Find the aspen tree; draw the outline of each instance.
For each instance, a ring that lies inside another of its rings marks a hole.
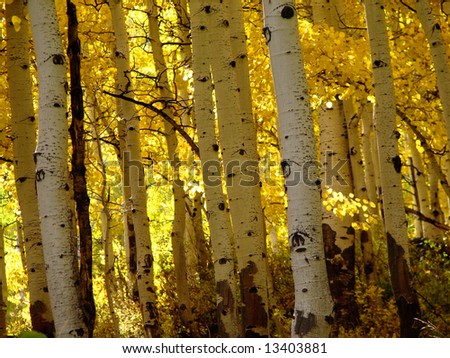
[[[257,149],[257,140],[256,125],[253,118],[251,89],[250,84],[248,58],[246,44],[246,37],[242,9],[242,0],[236,0],[229,3],[230,34],[232,57],[234,64],[234,70],[236,74],[236,79],[239,90],[238,93],[241,112],[245,149],[248,153],[250,160],[258,161],[259,157]]]
[[[11,108],[11,121],[13,141],[14,163],[14,170],[16,181],[16,188],[22,217],[25,240],[26,260],[22,261],[27,270],[28,286],[30,297],[30,311],[33,330],[44,333],[48,337],[53,337],[55,332],[45,268],[36,189],[35,174],[35,166],[33,155],[36,144],[36,120],[33,105],[32,87],[30,70],[29,49],[29,24],[24,13],[24,5],[22,1],[16,0],[10,4],[6,4],[7,32],[7,63],[9,96]],[[16,25],[12,22],[15,16]],[[18,226],[18,232],[22,232]]]
[[[360,116],[356,113],[352,100],[346,100],[343,103],[347,127],[349,149],[352,175],[354,187],[354,193],[356,197],[363,201],[369,201],[368,188],[364,176],[365,169],[363,161],[362,148],[360,143],[359,130],[361,120]],[[371,226],[369,229],[363,228],[359,230],[361,248],[364,268],[364,273],[368,284],[374,284],[376,279],[375,262],[372,239],[373,230]],[[360,211],[359,218],[361,222],[365,221],[364,211]],[[373,209],[371,205],[367,205],[367,211],[373,213]],[[369,171],[369,165],[366,170]]]
[[[333,325],[332,336],[338,336],[339,328],[354,329],[358,324],[358,313],[355,298],[355,231],[352,225],[352,217],[348,215],[340,218],[332,211],[322,205],[322,226],[327,264],[327,269],[331,292],[334,302],[335,320]],[[353,182],[349,160],[349,147],[347,130],[342,101],[328,102],[326,108],[319,108],[320,141],[320,157],[322,171],[321,176],[324,191],[328,188],[347,197],[353,192]]]
[[[232,246],[232,230],[227,201],[222,188],[222,173],[218,154],[219,150],[219,145],[215,132],[215,118],[213,110],[212,83],[209,60],[208,39],[209,26],[206,22],[205,9],[202,5],[200,0],[190,0],[191,14],[192,48],[193,56],[192,61],[194,81],[194,110],[198,136],[198,142],[202,164],[202,170],[208,219],[210,231],[214,263],[214,270],[216,289],[216,314],[218,321],[220,337],[239,337],[237,308],[238,302],[236,290],[235,263],[235,256]]]
[[[288,199],[288,231],[295,291],[295,305],[291,333],[293,337],[329,337],[332,320],[332,301],[329,289],[325,262],[321,220],[320,180],[318,174],[315,137],[303,60],[299,37],[295,4],[291,1],[263,0],[265,25],[264,34],[269,47],[272,72],[275,86],[282,156],[282,168],[285,179]]]
[[[125,209],[123,215],[124,239],[124,243],[128,272],[130,290],[134,301],[139,301],[138,295],[139,296],[137,284],[137,252],[136,233],[134,227],[133,219],[131,210],[129,210],[129,205],[128,201],[131,196],[131,187],[125,184],[124,178],[130,171],[130,161],[123,159],[129,154],[124,154],[127,152],[126,139],[126,127],[124,121],[119,120],[117,125],[118,129],[118,146],[117,157],[120,164],[122,179],[121,187],[124,199],[123,204]],[[116,99],[116,103],[120,107],[119,99]]]
[[[78,265],[72,229],[72,206],[69,197],[70,186],[67,164],[68,148],[67,95],[66,61],[59,32],[58,21],[54,2],[50,0],[32,1],[27,3],[35,49],[39,88],[38,141],[34,156],[36,164],[36,181],[45,263],[47,267],[47,280],[57,337],[86,337],[87,331],[82,315],[79,289]]]
[[[114,284],[115,278],[114,266],[115,256],[114,258],[113,242],[111,234],[112,217],[110,207],[110,193],[107,184],[107,170],[101,143],[99,126],[96,120],[95,105],[90,105],[86,114],[90,120],[91,126],[91,131],[94,143],[94,152],[101,174],[101,188],[100,197],[102,209],[101,212],[101,226],[102,240],[104,244],[104,275],[105,287],[108,304],[109,312],[112,322],[112,328],[116,337],[120,337],[120,328],[119,319],[116,313],[114,305]],[[95,96],[88,96],[92,98]]]
[[[409,264],[408,236],[401,180],[401,160],[398,149],[396,123],[396,107],[389,46],[384,9],[384,2],[377,0],[364,0],[365,11],[371,55],[375,96],[374,118],[376,135],[378,146],[384,220],[388,249],[389,265],[391,282],[400,318],[400,337],[417,337],[420,331],[415,321],[420,315],[419,303],[411,283]]]
[[[233,58],[231,42],[229,10],[228,4],[217,0],[206,3],[204,9],[210,29],[209,43],[219,128],[219,133],[224,164],[224,171],[231,213],[241,290],[243,328],[245,337],[267,337],[269,333],[266,244],[264,220],[261,204],[260,185],[258,170],[258,163],[252,155],[252,150],[246,147],[253,142],[248,142],[245,130],[243,111],[240,104],[239,92],[240,88],[237,80],[236,63]]]
[[[342,219],[322,205],[322,224],[327,264],[327,269],[331,293],[334,303],[335,318],[332,331],[332,336],[337,336],[340,326],[349,329],[355,328],[358,323],[358,312],[355,303],[355,231],[352,227],[352,218],[346,214]],[[349,158],[349,148],[347,128],[342,101],[338,99],[319,106],[318,112],[320,131],[320,157],[322,172],[322,189],[325,193],[328,188],[347,197],[354,191]],[[331,26],[337,27],[335,4],[330,1],[316,1],[313,10],[318,10],[320,16],[314,15],[315,22],[323,22]],[[334,173],[335,168],[338,168],[338,172]]]
[[[447,51],[446,49],[447,45],[444,40],[441,28],[439,24],[434,18],[431,6],[428,0],[416,0],[416,12],[428,41],[432,57],[436,78],[438,90],[443,112],[443,116],[447,135],[447,147],[450,148],[450,68]]]
[[[72,170],[71,175],[73,182],[74,197],[76,205],[76,220],[78,224],[78,231],[80,251],[80,289],[84,321],[88,329],[88,335],[92,338],[95,325],[96,311],[93,293],[92,270],[93,263],[92,252],[92,231],[89,212],[90,204],[90,200],[87,189],[85,158],[86,158],[86,146],[84,124],[84,110],[83,93],[81,81],[81,51],[80,40],[78,34],[78,19],[76,6],[69,0],[67,0],[68,34],[68,51],[70,74],[70,90],[72,121],[69,130],[71,138],[72,148]]]
[[[373,145],[376,144],[373,123],[373,104],[369,102],[362,106],[361,121],[361,138],[362,150],[364,165],[364,180],[366,184],[367,193],[369,201],[374,203],[378,203],[378,178],[379,174],[378,155],[377,147]]]
[[[174,219],[171,236],[171,240],[174,260],[176,284],[177,289],[178,305],[181,319],[186,327],[191,330],[190,334],[195,334],[195,325],[193,321],[192,311],[192,307],[189,295],[189,287],[187,278],[185,246],[184,241],[184,235],[186,215],[184,183],[180,180],[179,175],[180,159],[178,153],[178,139],[174,127],[170,125],[167,121],[164,121],[164,130],[166,134],[167,151],[170,163],[173,169],[173,175]],[[160,99],[168,101],[173,99],[167,74],[168,69],[165,61],[159,29],[159,11],[154,0],[147,0],[147,9],[149,25],[150,41],[153,57],[155,69],[157,74]],[[169,113],[169,109],[163,109],[164,113]]]
[[[144,173],[141,154],[139,118],[133,103],[123,100],[119,100],[118,115],[125,122],[126,144],[126,151],[123,158],[124,164],[124,186],[129,185],[131,197],[125,199],[129,201],[127,205],[132,214],[136,242],[137,274],[137,284],[145,334],[150,337],[156,337],[160,334],[159,330],[158,313],[156,303],[156,293],[154,283],[154,261],[152,252],[147,209],[147,197]],[[128,37],[126,29],[121,0],[111,0],[109,4],[115,36],[115,44],[114,59],[117,70],[117,94],[123,94],[132,93],[133,86],[130,75]],[[125,163],[130,166],[127,169]]]
[[[412,169],[414,172],[415,184],[417,191],[418,206],[417,210],[429,218],[433,218],[430,200],[430,196],[431,192],[428,190],[427,183],[428,182],[422,158],[417,148],[415,139],[411,134],[407,134],[408,145],[411,151],[412,165],[411,171]],[[430,223],[421,221],[422,227],[422,232],[424,237],[432,240],[439,238],[441,234],[440,230]]]

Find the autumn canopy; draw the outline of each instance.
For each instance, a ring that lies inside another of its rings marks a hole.
[[[0,337],[34,335],[57,337],[446,337],[450,336],[450,183],[450,0],[304,0],[298,1],[254,0],[2,0],[0,36]]]

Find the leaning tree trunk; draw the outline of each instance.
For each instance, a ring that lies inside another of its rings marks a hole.
[[[81,49],[78,34],[78,23],[76,6],[69,0],[67,0],[68,32],[68,53],[70,69],[70,89],[72,122],[69,130],[71,138],[72,148],[72,170],[71,174],[73,182],[74,197],[76,204],[76,216],[78,227],[80,254],[80,288],[82,308],[84,317],[84,322],[88,330],[88,336],[92,338],[95,325],[96,313],[95,304],[93,294],[92,269],[93,262],[92,257],[92,232],[89,213],[90,201],[87,190],[85,158],[85,145],[84,114],[83,93],[81,81],[81,58],[80,53]]]
[[[35,48],[39,88],[39,133],[37,147],[35,151],[36,173],[36,182],[43,244],[49,290],[57,337],[86,337],[87,329],[84,323],[81,309],[77,254],[72,235],[72,208],[69,196],[70,184],[67,163],[68,144],[67,105],[66,89],[67,85],[66,70],[66,61],[59,32],[58,20],[54,2],[49,0],[27,2]]]
[[[307,85],[297,23],[297,13],[293,1],[284,2],[279,0],[263,0],[265,22],[264,33],[269,47],[273,78],[274,79],[283,159],[281,164],[285,180],[288,199],[288,228],[292,270],[294,275],[295,297],[294,319],[291,333],[293,337],[329,337],[332,320],[332,301],[328,284],[323,242],[321,220],[321,210],[320,181],[318,174],[315,138]]]
[[[228,205],[222,187],[222,172],[218,154],[219,145],[215,132],[215,119],[213,111],[212,86],[208,52],[208,28],[205,15],[202,9],[201,0],[191,0],[190,5],[193,16],[191,18],[193,59],[192,60],[194,83],[194,110],[198,136],[198,142],[202,164],[202,172],[205,191],[205,196],[214,262],[214,269],[216,289],[216,312],[219,328],[219,337],[238,337],[239,333],[238,325],[235,269],[235,257],[232,245],[232,233],[230,217],[227,209]]]
[[[399,155],[396,132],[396,110],[390,53],[384,9],[384,2],[379,0],[365,0],[364,3],[371,53],[375,95],[376,101],[374,111],[374,120],[378,147],[385,229],[388,247],[388,253],[391,282],[400,318],[400,337],[418,337],[420,330],[416,323],[416,319],[420,317],[420,309],[416,294],[412,286],[409,267],[409,258],[408,237],[401,179],[401,159]]]
[[[55,330],[48,289],[42,244],[36,188],[35,175],[35,166],[33,155],[36,144],[36,123],[33,105],[32,85],[31,80],[29,54],[29,25],[24,13],[24,5],[22,1],[16,0],[10,4],[6,4],[7,32],[7,63],[9,96],[11,108],[11,121],[14,158],[14,170],[16,182],[16,188],[20,207],[25,239],[26,261],[23,262],[27,272],[30,301],[30,313],[33,330],[44,333],[48,337],[54,337]],[[15,28],[12,20],[13,16],[21,19],[20,28]]]
[[[141,157],[139,118],[133,103],[119,99],[118,116],[124,119],[126,128],[126,151],[123,158],[124,166],[124,185],[130,187],[131,198],[124,198],[129,201],[127,206],[132,214],[136,242],[137,264],[137,282],[140,304],[143,320],[144,329],[147,336],[156,337],[160,334],[156,301],[156,294],[154,282],[154,261],[152,253],[149,226],[149,219],[147,213],[147,197],[144,173]],[[122,7],[122,0],[111,0],[109,4],[115,36],[115,44],[114,59],[117,70],[117,94],[123,94],[132,93],[133,87],[130,76],[128,39]],[[127,164],[129,168],[125,171]]]
[[[218,0],[210,1],[202,8],[206,15],[210,31],[209,45],[213,76],[221,146],[224,165],[224,173],[226,181],[231,213],[239,275],[240,275],[244,336],[249,337],[268,337],[269,331],[267,273],[267,265],[264,218],[262,210],[259,184],[258,161],[252,155],[253,150],[247,147],[255,144],[248,140],[247,127],[243,121],[244,110],[241,106],[239,93],[240,89],[237,78],[236,63],[233,59],[231,43],[230,21],[228,11],[228,5]]]

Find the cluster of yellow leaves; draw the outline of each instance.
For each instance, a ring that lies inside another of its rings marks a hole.
[[[347,197],[343,193],[334,191],[330,188],[327,189],[322,191],[322,203],[328,211],[332,211],[336,216],[342,219],[347,216],[351,216],[355,221],[351,224],[355,229],[368,230],[372,224],[373,225],[379,222],[379,217],[374,211],[376,208],[376,204],[365,199],[357,198],[352,193]]]

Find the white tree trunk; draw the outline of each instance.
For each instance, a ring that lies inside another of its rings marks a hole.
[[[416,295],[412,287],[410,279],[408,237],[401,179],[401,159],[399,155],[397,139],[395,98],[389,47],[384,9],[384,2],[379,0],[365,0],[364,4],[370,44],[375,95],[376,101],[374,111],[375,126],[379,155],[380,175],[382,191],[384,220],[388,247],[389,263],[391,282],[400,315],[401,337],[418,337],[419,330],[414,323],[419,314],[419,307]]]
[[[433,218],[431,207],[429,191],[427,185],[427,178],[421,155],[418,151],[414,137],[408,134],[408,144],[410,148],[413,167],[412,169],[415,173],[415,187],[417,188],[418,206],[418,210],[424,215],[430,218]],[[429,239],[434,240],[442,236],[442,232],[440,230],[430,223],[422,221],[422,232],[424,237]]]
[[[429,44],[434,66],[439,94],[443,111],[443,115],[446,128],[447,138],[447,147],[450,148],[450,69],[447,51],[446,50],[447,45],[443,37],[441,27],[435,20],[429,0],[416,0],[416,12],[421,23]]]
[[[36,172],[36,180],[45,262],[47,266],[47,277],[57,337],[84,337],[87,333],[83,320],[80,306],[78,268],[76,247],[73,246],[72,229],[72,206],[69,198],[70,184],[67,165],[68,151],[67,96],[66,60],[62,46],[55,6],[53,0],[28,1],[28,7],[36,55],[39,89],[39,132],[37,148],[35,152]]]
[[[7,64],[9,95],[11,110],[11,121],[14,158],[14,171],[16,182],[16,187],[21,213],[25,238],[26,265],[30,298],[30,310],[33,329],[43,333],[49,337],[53,337],[55,328],[52,314],[45,267],[39,216],[35,177],[35,166],[33,155],[36,144],[36,119],[34,114],[29,54],[29,24],[24,13],[24,5],[22,1],[16,0],[11,4],[6,5],[8,48]],[[12,20],[13,15],[20,19],[20,28],[14,28]]]
[[[350,155],[350,159],[355,197],[363,200],[369,200],[368,190],[368,186],[363,175],[365,171],[362,152],[362,146],[360,142],[360,125],[361,119],[356,112],[352,100],[348,100],[343,102],[347,126]],[[375,261],[373,246],[372,234],[374,230],[372,228],[366,229],[361,228],[359,233],[360,243],[363,258],[364,272],[366,279],[368,283],[375,283],[376,278]],[[362,222],[367,221],[364,215],[366,212],[360,210],[359,219]],[[367,205],[369,213],[374,213],[373,208],[369,205]]]
[[[130,185],[131,195],[128,204],[132,214],[136,240],[137,262],[137,283],[144,328],[146,335],[154,337],[159,335],[158,318],[156,303],[156,295],[154,283],[154,275],[153,260],[149,227],[149,220],[147,212],[147,197],[144,170],[141,155],[139,118],[133,103],[123,100],[119,100],[118,116],[125,121],[126,131],[126,150],[124,159],[124,170],[126,162],[129,166],[127,172],[124,171],[124,186]],[[129,61],[128,35],[126,29],[121,0],[111,0],[109,4],[112,16],[112,22],[116,39],[115,44],[114,60],[117,68],[117,94],[131,93],[133,87],[130,74]]]
[[[239,333],[238,324],[235,268],[235,256],[232,246],[232,232],[230,216],[227,209],[228,205],[222,187],[222,172],[218,154],[219,145],[215,132],[215,119],[213,111],[212,85],[208,51],[208,34],[209,30],[200,0],[191,0],[190,5],[193,16],[191,17],[194,88],[194,110],[198,136],[198,142],[202,164],[202,172],[205,191],[205,196],[214,262],[214,269],[216,288],[216,313],[219,324],[219,337],[238,337]]]
[[[295,289],[295,307],[292,333],[292,337],[328,337],[332,318],[332,302],[328,284],[324,252],[321,222],[321,201],[313,121],[311,115],[308,91],[298,30],[296,9],[292,1],[285,2],[278,0],[263,0],[265,22],[264,33],[269,46],[271,63],[277,102],[281,147],[283,159],[281,163],[285,179],[288,198],[288,230]]]
[[[341,218],[322,205],[322,228],[323,232],[328,275],[331,293],[334,301],[335,318],[332,331],[332,336],[338,336],[340,326],[347,329],[354,329],[357,325],[359,320],[355,297],[355,231],[352,225],[353,218],[348,214]],[[350,155],[347,130],[342,101],[335,101],[327,104],[326,108],[322,107],[318,109],[319,113],[320,139],[320,153],[322,188],[323,192],[330,187],[334,192],[341,193],[347,198],[353,191],[353,181],[349,159]]]
[[[379,170],[378,149],[377,151],[373,122],[373,104],[369,102],[363,106],[361,115],[362,125],[362,132],[361,139],[364,164],[364,179],[366,184],[368,199],[372,202],[378,205]]]
[[[174,213],[173,230],[172,228],[171,239],[174,260],[176,284],[177,288],[178,305],[181,319],[186,327],[192,331],[189,333],[195,335],[195,326],[193,321],[191,300],[190,300],[186,266],[186,257],[184,239],[185,221],[186,217],[184,184],[179,177],[179,171],[180,161],[178,153],[178,141],[175,129],[168,122],[164,120],[164,130],[166,134],[167,150],[170,163],[173,169],[174,176],[173,181]],[[147,0],[147,8],[149,24],[149,31],[151,39],[151,45],[156,73],[159,79],[158,86],[161,100],[169,100],[174,99],[171,91],[167,74],[168,69],[166,63],[163,52],[163,46],[160,38],[159,25],[159,11],[154,0]],[[164,111],[172,117],[175,112],[165,109]]]
[[[264,219],[262,211],[259,182],[258,163],[252,156],[253,149],[246,148],[253,142],[247,140],[246,126],[242,124],[244,112],[240,104],[239,86],[237,80],[236,63],[233,59],[231,40],[229,10],[228,5],[218,0],[208,2],[204,9],[211,30],[209,44],[216,99],[216,105],[219,124],[219,132],[224,165],[224,171],[229,198],[239,272],[240,276],[244,333],[245,337],[261,337],[268,336],[268,326],[269,322],[268,311],[267,264]]]

